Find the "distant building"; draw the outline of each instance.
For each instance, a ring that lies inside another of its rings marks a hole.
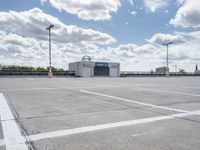
[[[158,67],[160,68],[156,68],[156,73],[161,74],[165,74],[167,70],[167,67]]]
[[[76,76],[85,77],[103,76],[114,77],[119,77],[120,75],[120,65],[119,63],[105,62],[92,62],[90,57],[88,56],[84,56],[81,61],[70,63],[69,64],[69,71],[74,71]]]
[[[196,74],[200,74],[200,70],[198,69],[198,65],[196,65],[194,73]]]

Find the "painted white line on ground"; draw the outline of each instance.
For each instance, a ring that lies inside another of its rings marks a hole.
[[[0,89],[0,91],[30,91],[45,90],[52,90],[67,89],[86,89],[101,88],[113,88],[128,87],[134,87],[136,88],[142,84],[135,84],[133,85],[112,85],[114,86],[110,85],[94,86],[95,85],[89,86],[85,86],[79,87],[81,86],[77,87],[54,87],[50,88],[52,87],[47,88],[49,87],[34,88],[20,88],[4,89]],[[151,83],[150,85],[152,85]]]
[[[127,85],[122,86],[124,85],[122,85],[118,85],[120,86],[91,86],[87,87],[89,86],[75,87],[54,87],[50,88],[46,87],[36,88],[20,88],[6,89],[0,89],[0,91],[30,91],[45,90],[52,90],[67,89],[73,89],[88,88],[86,89],[90,88],[88,89],[95,88],[112,88],[110,87],[114,88],[125,87],[130,87]]]
[[[34,80],[36,79],[32,78],[24,78],[24,79],[33,81]]]
[[[196,94],[189,93],[185,93],[181,92],[173,91],[162,90],[154,89],[145,88],[137,87],[140,89],[150,91],[157,92],[161,92],[174,94],[178,94],[187,96],[200,97],[200,95]]]
[[[42,90],[54,90],[59,88],[31,88],[27,89],[29,88],[24,89],[22,88],[23,89],[18,88],[16,89],[1,89],[1,91],[29,91]]]
[[[189,88],[194,89],[200,89],[200,87],[194,86],[180,86],[184,88],[188,88],[191,89]]]
[[[128,99],[123,98],[110,95],[108,95],[100,93],[90,91],[84,90],[79,90],[82,92],[90,94],[95,95],[101,96],[114,99],[127,102],[138,104],[151,107],[156,108],[162,109],[169,110],[173,111],[186,113],[190,111],[180,110],[182,109],[176,109],[168,107],[155,105],[151,104],[138,101],[136,101]]]
[[[120,127],[131,126],[140,124],[144,124],[153,122],[165,120],[175,118],[182,117],[186,116],[195,115],[199,113],[199,111],[193,111],[195,112],[181,113],[167,116],[163,116],[148,118],[133,120],[119,122],[103,124],[93,126],[89,126],[77,128],[64,130],[55,131],[44,133],[37,134],[33,135],[30,135],[29,137],[31,141],[35,141],[45,139],[58,137],[67,136],[71,135],[78,134],[95,131],[108,129]]]
[[[108,85],[96,86],[96,85],[76,87],[51,87],[53,88],[49,87],[33,88],[20,88],[4,89],[0,89],[0,91],[29,91],[44,90],[54,90],[59,89],[57,90],[62,89],[86,89],[101,88],[113,88],[128,87],[136,87],[136,88],[142,84],[135,84],[133,85],[115,85],[111,86],[113,85]],[[143,83],[142,85],[144,85]],[[151,83],[150,85],[152,85]]]
[[[28,150],[28,148],[26,144],[25,143],[26,141],[24,136],[22,136],[19,130],[17,123],[15,121],[14,116],[13,116],[11,111],[7,103],[7,102],[2,93],[0,93],[0,110],[1,122],[3,131],[4,141],[5,142],[6,150]]]
[[[42,88],[21,88],[7,89],[0,89],[0,91],[30,91],[45,90],[55,90],[70,89],[77,89],[84,88],[88,89],[97,88],[112,88],[110,87],[115,88],[124,87],[123,85],[121,86],[91,86],[93,87],[89,86],[91,87],[86,86],[80,87],[56,87],[50,88],[46,87]],[[126,84],[125,87],[127,87]]]
[[[4,140],[0,140],[0,147],[4,146],[5,144]]]

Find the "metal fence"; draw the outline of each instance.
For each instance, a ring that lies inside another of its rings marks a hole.
[[[121,71],[120,73],[120,77],[163,77],[167,75],[164,73],[144,72],[139,72],[131,71],[133,72],[125,71]],[[174,77],[178,76],[176,77],[185,76],[200,76],[200,74],[190,73],[192,72],[182,73],[176,73],[172,72],[171,71],[170,76],[176,76]]]
[[[48,72],[44,71],[45,72],[23,72],[17,71],[19,72],[13,71],[0,71],[0,76],[48,76]],[[75,72],[71,71],[66,71],[62,72],[53,72],[54,76],[68,76],[73,77],[75,76]]]
[[[1,71],[0,69],[0,76],[48,76],[48,72],[47,71],[35,72],[36,71],[32,72],[15,71]],[[166,75],[164,74],[159,73],[145,72],[139,72],[131,71],[133,72],[127,71],[121,71],[120,73],[120,77],[163,77]],[[73,71],[67,71],[59,72],[61,71],[57,71],[53,72],[54,76],[62,76],[75,77],[75,72]],[[189,72],[185,73],[184,74],[171,72],[170,75],[171,76],[179,77],[180,76],[200,76],[200,74],[197,74]]]

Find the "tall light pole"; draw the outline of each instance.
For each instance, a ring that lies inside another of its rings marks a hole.
[[[51,24],[50,26],[45,29],[49,31],[49,69],[48,76],[49,78],[53,77],[53,74],[51,68],[51,29],[55,26]]]
[[[169,60],[168,55],[168,51],[169,45],[173,44],[173,42],[169,42],[169,43],[162,44],[162,45],[167,46],[167,51],[166,64],[167,62],[166,66],[167,64],[166,69],[166,77],[169,77],[169,67],[168,58]]]

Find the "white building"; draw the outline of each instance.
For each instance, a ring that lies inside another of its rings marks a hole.
[[[102,76],[115,77],[119,77],[120,75],[120,65],[119,63],[103,62],[99,62],[83,61],[82,59],[82,61],[70,63],[69,66],[69,71],[75,71],[75,75],[81,77],[89,77]]]

